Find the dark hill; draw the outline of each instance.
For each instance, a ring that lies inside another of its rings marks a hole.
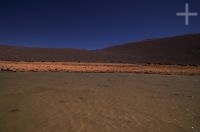
[[[173,64],[200,64],[200,34],[194,34],[190,35],[187,35],[179,36],[168,38],[157,39],[153,40],[149,40],[137,42],[129,43],[121,45],[111,47],[99,50],[99,51],[104,52],[105,52],[111,55],[116,56],[116,61],[121,61],[131,63],[152,63]]]
[[[200,34],[193,34],[189,35],[177,36],[176,37],[157,39],[151,39],[143,41],[124,44],[110,47],[102,49],[89,51],[90,50],[84,50],[64,48],[36,48],[20,47],[1,45],[0,48],[0,60],[4,60],[9,61],[9,60],[16,61],[70,61],[93,62],[104,62],[127,63],[148,63],[171,64],[200,64]]]

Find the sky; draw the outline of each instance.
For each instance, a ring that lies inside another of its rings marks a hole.
[[[148,39],[158,38],[195,33],[200,33],[200,0],[47,0],[4,0],[0,0],[0,44],[33,47],[64,48],[93,49],[105,48],[109,46]],[[189,25],[185,26],[185,17],[181,16],[176,16],[176,12],[185,12],[185,3],[189,3],[189,12],[197,12],[198,16],[189,17]]]

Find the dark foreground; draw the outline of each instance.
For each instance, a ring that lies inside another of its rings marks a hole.
[[[0,132],[85,132],[169,132],[200,132],[200,76],[163,75],[157,75],[110,73],[76,73],[54,72],[38,72],[34,73],[28,72],[19,73],[5,72],[0,72]]]

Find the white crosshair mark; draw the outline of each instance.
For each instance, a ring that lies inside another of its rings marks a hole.
[[[185,25],[189,25],[189,16],[196,16],[199,14],[195,13],[190,13],[189,10],[189,6],[187,2],[185,5],[185,12],[183,13],[176,13],[177,16],[185,16]]]

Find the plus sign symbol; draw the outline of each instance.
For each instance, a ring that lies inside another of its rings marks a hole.
[[[187,2],[185,5],[185,12],[180,13],[176,13],[177,16],[185,16],[185,25],[189,25],[189,16],[196,16],[199,14],[195,12],[196,13],[193,13],[189,12],[189,5]]]

